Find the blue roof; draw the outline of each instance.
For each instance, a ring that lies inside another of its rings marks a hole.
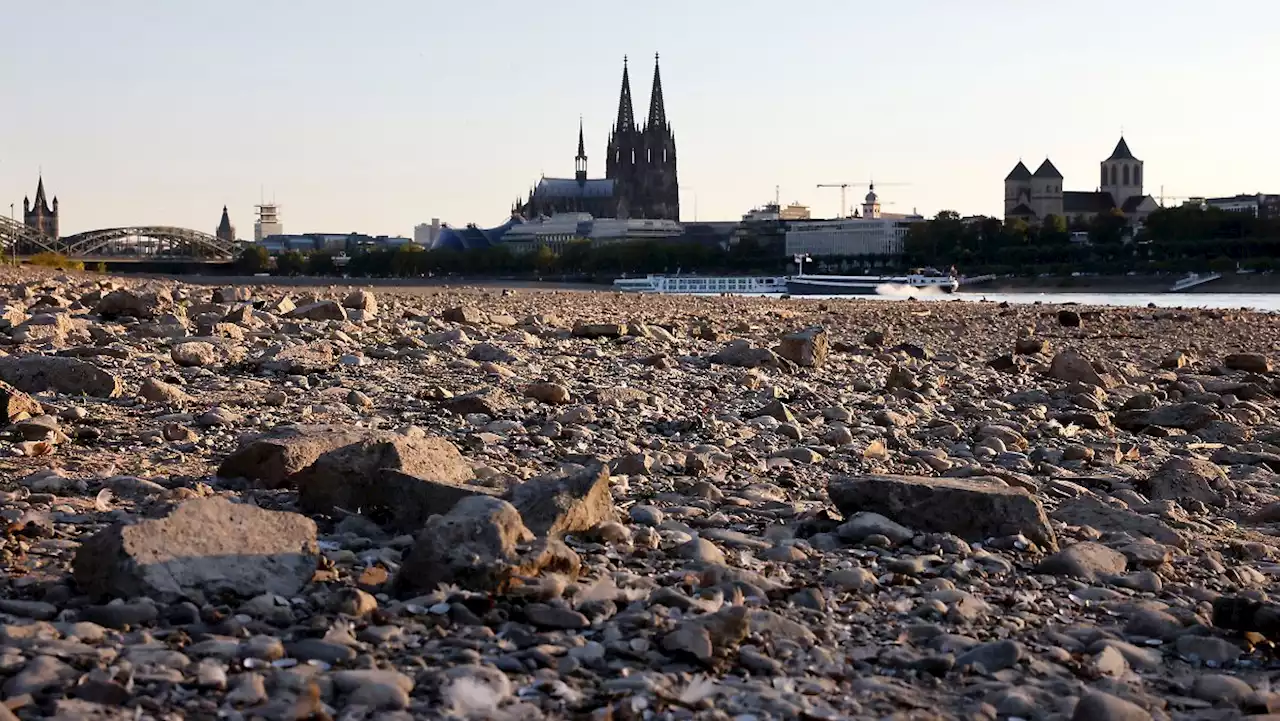
[[[504,224],[495,228],[487,229],[481,229],[473,225],[461,228],[445,227],[431,245],[431,250],[470,250],[487,248],[499,244],[507,231],[515,225],[524,222],[517,217],[513,216]]]
[[[581,182],[575,179],[549,178],[542,178],[534,189],[534,196],[541,197],[574,198],[601,197],[610,197],[614,195],[615,183],[614,179],[588,179]]]

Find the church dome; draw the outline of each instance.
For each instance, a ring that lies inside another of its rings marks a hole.
[[[869,204],[874,203],[878,200],[878,196],[874,191],[874,184],[870,184],[869,191],[865,198],[865,202]]]

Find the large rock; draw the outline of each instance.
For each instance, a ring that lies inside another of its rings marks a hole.
[[[334,367],[335,359],[332,345],[326,341],[299,344],[269,352],[255,360],[255,364],[264,369],[295,375],[305,375],[324,372]]]
[[[969,540],[981,540],[988,537],[1022,534],[1047,549],[1057,550],[1057,541],[1039,501],[1022,489],[1009,487],[997,479],[951,479],[882,475],[835,477],[828,483],[828,492],[836,506],[847,516],[862,512],[875,512],[908,527],[924,531],[953,533]]]
[[[173,346],[171,350],[171,358],[177,365],[185,367],[203,367],[216,364],[221,356],[218,348],[208,341],[186,341]]]
[[[510,489],[506,497],[519,511],[525,525],[538,536],[558,537],[567,533],[581,533],[593,530],[605,522],[618,520],[610,489],[610,475],[608,467],[598,460],[586,466],[569,465],[552,474],[531,479]]]
[[[1271,372],[1272,368],[1270,361],[1266,355],[1259,353],[1237,353],[1224,356],[1224,366],[1229,369],[1262,374]]]
[[[476,308],[469,306],[462,306],[448,309],[441,314],[444,321],[448,322],[472,325],[479,325],[485,322],[487,318],[485,314]]]
[[[407,556],[395,583],[401,591],[433,590],[441,584],[456,584],[466,589],[489,592],[503,592],[519,577],[534,577],[543,570],[561,572],[575,577],[580,566],[580,559],[559,540],[547,540],[525,548],[536,537],[523,523],[519,511],[511,504],[501,499],[478,495],[460,500],[448,514],[431,516]]]
[[[1136,409],[1119,411],[1115,416],[1115,425],[1126,430],[1140,430],[1145,427],[1150,426],[1196,431],[1221,418],[1221,414],[1215,409],[1207,405],[1195,402],[1185,402],[1160,406],[1147,410]]]
[[[606,338],[618,338],[626,334],[627,328],[625,324],[613,323],[580,323],[576,324],[572,330],[572,336],[591,339]]]
[[[152,403],[180,406],[192,401],[191,397],[178,386],[152,378],[146,378],[142,383],[138,394],[145,400]]]
[[[42,406],[36,401],[25,393],[6,383],[0,382],[0,409],[6,422],[11,423],[24,418],[39,416],[44,413]]]
[[[1152,500],[1171,500],[1179,502],[1195,500],[1214,506],[1222,506],[1226,504],[1223,493],[1229,482],[1225,473],[1215,463],[1200,459],[1178,457],[1169,460],[1146,480],[1147,494]]]
[[[822,328],[818,327],[803,330],[784,335],[776,351],[778,355],[800,366],[807,367],[819,367],[823,365],[828,357],[829,349],[828,333]]]
[[[1092,497],[1083,496],[1062,503],[1050,514],[1054,519],[1070,525],[1090,527],[1105,533],[1125,533],[1137,536],[1145,536],[1157,542],[1183,549],[1187,548],[1187,541],[1183,536],[1159,519],[1112,506]]]
[[[495,418],[516,405],[501,389],[494,387],[485,387],[445,400],[442,405],[448,410],[459,415],[482,414]]]
[[[288,312],[285,317],[312,320],[347,320],[347,315],[345,308],[334,300],[324,300],[298,307]]]
[[[1043,560],[1036,569],[1039,573],[1080,578],[1091,582],[1104,580],[1108,577],[1123,573],[1127,565],[1127,558],[1121,553],[1098,543],[1088,542],[1079,542]]]
[[[363,431],[328,426],[286,426],[246,440],[236,452],[226,458],[218,468],[217,475],[224,478],[245,478],[256,481],[256,485],[266,488],[279,488],[293,486],[297,474],[326,452],[358,441],[366,436]]]
[[[339,509],[358,511],[377,520],[395,524],[400,529],[416,531],[431,514],[447,512],[458,498],[479,491],[459,489],[455,494],[439,485],[456,486],[474,479],[474,473],[455,447],[444,439],[429,437],[416,438],[396,433],[374,432],[356,440],[323,452],[310,464],[294,475],[292,480],[299,488],[299,506],[308,513],[327,514]],[[400,475],[387,475],[386,470],[398,471]]]
[[[358,289],[353,291],[344,298],[342,304],[345,308],[365,311],[368,314],[376,314],[378,311],[378,303],[375,295],[372,291]]]
[[[233,594],[247,597],[268,593],[291,597],[310,581],[319,559],[315,522],[299,514],[266,510],[216,497],[188,501],[173,508],[166,517],[113,525],[89,538],[77,551],[71,567],[78,586],[91,596],[127,598],[147,596],[163,601]]]
[[[121,395],[122,387],[119,378],[89,362],[69,357],[31,355],[18,357],[11,356],[0,358],[0,379],[25,393],[36,393],[48,391],[71,395],[86,395],[105,398],[113,398]]]
[[[729,343],[718,352],[709,357],[713,363],[738,367],[751,368],[765,367],[772,368],[790,368],[790,363],[769,349],[754,347],[746,340],[736,340]]]
[[[1099,372],[1088,359],[1074,351],[1062,351],[1052,358],[1049,374],[1053,378],[1070,383],[1077,382],[1104,388],[1112,387],[1117,384],[1114,379],[1109,376]]]
[[[219,304],[236,303],[250,301],[253,297],[253,288],[246,286],[229,286],[221,288],[215,289],[212,295],[212,301]]]
[[[182,310],[176,306],[169,290],[162,288],[152,292],[141,293],[126,289],[115,290],[100,299],[95,308],[95,313],[106,320],[122,316],[129,316],[141,319],[153,319],[165,314]]]

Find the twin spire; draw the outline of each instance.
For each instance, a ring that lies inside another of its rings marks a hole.
[[[624,67],[617,119],[613,130],[616,135],[636,132],[632,98],[629,75],[628,59],[624,55]],[[659,54],[655,52],[655,64],[648,119],[645,129],[665,127],[667,124],[660,73]]]

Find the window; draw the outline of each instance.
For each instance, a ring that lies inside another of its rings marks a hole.
[[[1141,165],[1136,165],[1138,166],[1134,166],[1133,175],[1133,185],[1141,187]]]
[[[1107,186],[1107,175],[1106,168],[1107,167],[1103,166],[1101,172],[1101,179],[1100,186]]]
[[[1110,171],[1110,185],[1118,185],[1118,169],[1116,165],[1112,165]]]
[[[1128,165],[1123,165],[1123,184],[1127,186],[1130,184],[1130,169]]]

